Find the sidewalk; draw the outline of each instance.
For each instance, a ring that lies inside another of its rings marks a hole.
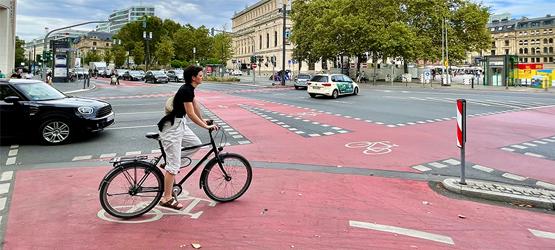
[[[474,88],[470,85],[466,85],[458,83],[454,83],[449,86],[442,86],[440,82],[436,82],[424,84],[417,82],[411,82],[407,83],[399,82],[392,82],[376,81],[376,83],[371,82],[367,83],[359,83],[360,88],[370,88],[374,87],[383,88],[409,88],[432,89],[445,89],[462,90],[495,91],[527,92],[546,93],[555,94],[555,88],[549,88],[548,90],[523,86],[517,87],[510,86],[507,88],[504,86],[491,86],[474,84]]]
[[[53,87],[66,94],[76,93],[86,91],[92,90],[92,89],[96,88],[95,82],[93,78],[92,80],[91,78],[90,85],[86,86],[84,86],[84,82],[83,80],[79,80],[72,82],[53,82],[52,85]]]
[[[472,197],[511,203],[521,206],[530,206],[552,210],[555,210],[555,185],[547,186],[546,189],[531,188],[527,187],[511,185],[503,183],[477,180],[466,180],[466,185],[459,184],[459,179],[450,178],[444,180],[442,183],[445,188],[453,192]]]

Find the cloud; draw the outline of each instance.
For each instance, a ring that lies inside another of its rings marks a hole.
[[[485,6],[491,7],[491,14],[511,13],[512,16],[517,19],[524,16],[529,18],[542,17],[546,16],[548,14],[554,14],[555,8],[555,1],[551,0],[534,0],[536,1],[528,0],[486,0],[482,1]]]

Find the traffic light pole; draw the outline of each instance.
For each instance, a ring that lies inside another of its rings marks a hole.
[[[285,85],[285,70],[286,50],[286,17],[287,9],[286,11],[287,5],[287,1],[283,1],[282,11],[283,13],[283,29],[282,36],[283,40],[282,59],[282,68],[281,81],[281,85]]]
[[[51,33],[61,30],[75,27],[89,24],[98,23],[105,23],[110,21],[89,21],[91,22],[86,22],[68,26],[52,30],[48,32],[45,36],[43,41],[44,43],[43,47],[43,51],[47,51],[48,38]],[[45,70],[46,66],[45,63],[43,63],[42,68],[42,77],[43,81],[46,81],[46,74]]]

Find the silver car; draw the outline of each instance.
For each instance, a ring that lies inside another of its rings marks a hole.
[[[307,74],[299,74],[295,77],[294,82],[295,89],[299,89],[302,88],[306,89],[307,87],[307,83],[312,77],[311,75]]]

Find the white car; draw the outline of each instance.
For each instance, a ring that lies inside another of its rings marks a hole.
[[[307,83],[307,91],[310,96],[314,98],[318,95],[330,96],[335,99],[340,95],[357,95],[359,92],[359,85],[347,76],[342,74],[319,74],[312,77]]]
[[[231,72],[231,75],[234,76],[242,76],[243,72],[242,74],[242,71],[238,70],[235,70]]]

